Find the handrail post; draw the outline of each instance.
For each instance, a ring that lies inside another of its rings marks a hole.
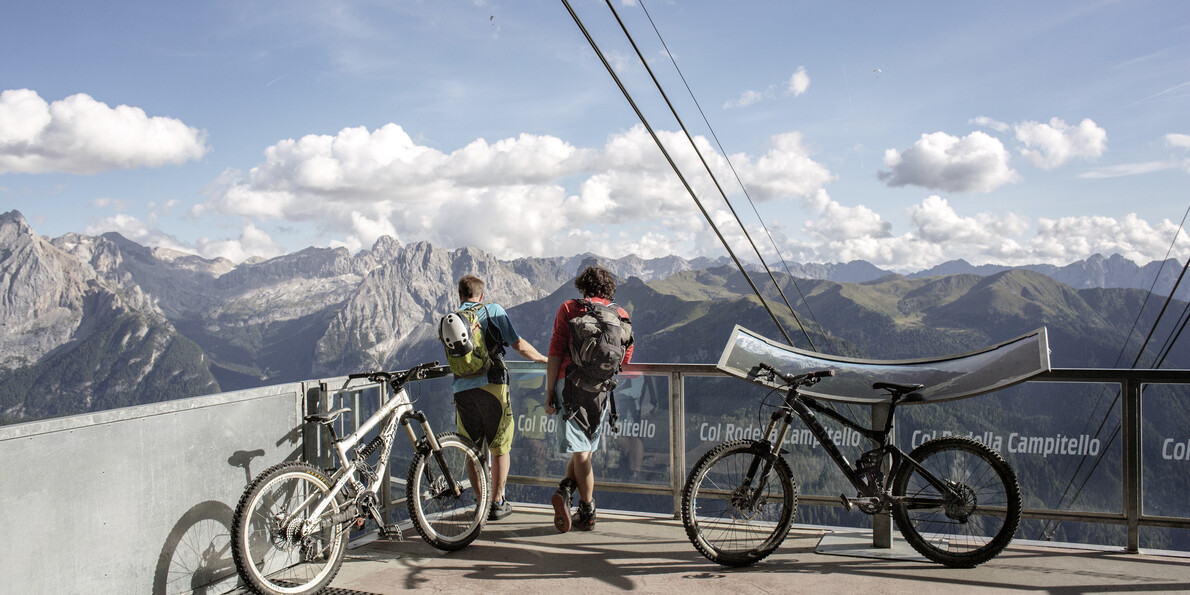
[[[303,435],[302,446],[302,460],[319,467],[325,466],[325,455],[327,451],[324,447],[321,432],[321,428],[318,424],[304,423],[304,417],[308,414],[319,411],[328,411],[329,399],[328,385],[324,382],[304,384],[304,397],[301,409],[298,413],[298,421]]]
[[[671,454],[670,467],[671,487],[673,495],[673,504],[674,518],[680,518],[682,498],[682,492],[685,482],[685,471],[686,467],[685,452],[684,375],[679,371],[674,371],[669,374],[670,396],[670,444]]]
[[[891,511],[872,515],[873,526],[872,543],[873,548],[892,548],[892,526]],[[872,429],[883,429],[891,414],[891,405],[883,403],[876,403],[871,406]],[[887,473],[891,466],[891,461],[886,458],[882,464],[882,472]],[[895,443],[895,431],[889,431],[889,444]]]
[[[1127,553],[1139,553],[1139,525],[1142,507],[1142,434],[1141,401],[1142,384],[1138,378],[1127,378],[1124,383],[1124,398],[1122,408],[1123,427],[1122,458],[1123,504],[1125,518],[1127,525]]]

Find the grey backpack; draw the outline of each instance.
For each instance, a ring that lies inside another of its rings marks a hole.
[[[617,304],[602,305],[587,299],[575,300],[582,308],[582,312],[568,321],[571,334],[569,347],[572,365],[567,371],[567,379],[584,390],[599,392],[612,390],[616,385],[615,375],[619,372],[627,349],[633,342],[631,323],[627,317],[621,317]]]

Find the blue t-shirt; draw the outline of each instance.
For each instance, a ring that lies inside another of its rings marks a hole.
[[[499,331],[503,346],[509,346],[520,339],[505,310],[498,304],[488,302],[480,312],[480,321],[485,333],[490,333],[489,328],[494,327]],[[481,375],[473,378],[454,378],[452,385],[452,391],[457,393],[462,391],[484,386],[489,383],[487,375]],[[462,310],[478,304],[477,302],[464,302],[460,308]]]

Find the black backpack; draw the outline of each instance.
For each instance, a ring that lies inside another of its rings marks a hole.
[[[567,378],[580,388],[593,392],[611,391],[616,385],[615,375],[619,372],[627,349],[633,341],[630,319],[620,316],[618,306],[614,303],[603,305],[584,298],[576,301],[582,308],[581,313],[569,320],[571,366],[567,371]]]

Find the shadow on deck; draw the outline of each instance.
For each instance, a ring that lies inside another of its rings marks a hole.
[[[699,555],[688,541],[680,522],[664,517],[601,512],[597,531],[560,534],[552,526],[552,511],[546,506],[519,505],[511,517],[488,525],[477,541],[459,552],[445,553],[428,546],[411,530],[405,542],[377,541],[352,550],[327,595],[384,595],[416,589],[444,593],[584,593],[618,591],[669,594],[759,592],[883,592],[944,593],[1016,590],[1055,593],[1125,592],[1190,592],[1190,559],[1147,553],[1129,555],[1117,550],[1092,549],[1017,541],[997,558],[974,569],[950,569],[925,561],[897,538],[892,551],[878,551],[870,558],[862,547],[870,542],[870,532],[799,526],[771,557],[751,568],[733,569],[715,565]]]

